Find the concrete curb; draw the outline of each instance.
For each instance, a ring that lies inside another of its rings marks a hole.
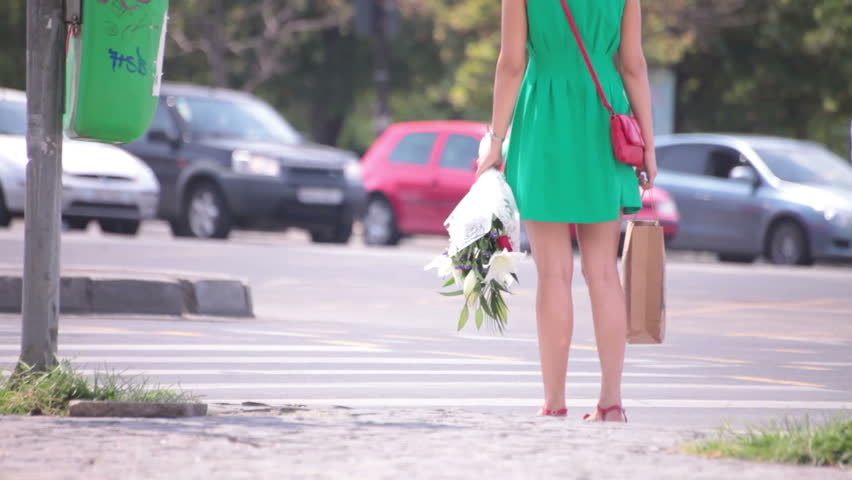
[[[95,314],[128,314],[176,316],[195,315],[250,318],[254,316],[250,288],[246,282],[230,278],[177,272],[162,273],[156,272],[98,269],[72,269],[64,269],[60,284],[60,313],[80,315]],[[0,313],[21,314],[23,281],[19,270],[0,267]]]
[[[136,402],[104,401],[72,400],[69,407],[69,415],[73,417],[118,417],[141,418],[166,418],[199,417],[207,416],[207,405],[196,403],[154,403]]]

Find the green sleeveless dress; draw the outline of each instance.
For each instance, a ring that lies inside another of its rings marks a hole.
[[[522,219],[548,222],[595,223],[620,219],[621,213],[632,214],[641,208],[638,180],[632,167],[615,160],[610,134],[609,113],[602,104],[559,0],[528,0],[528,42],[529,62],[515,110],[506,160],[506,177],[515,195]],[[568,0],[574,16],[608,98],[618,113],[628,113],[630,108],[621,76],[615,66],[614,57],[620,45],[622,17],[626,0]]]

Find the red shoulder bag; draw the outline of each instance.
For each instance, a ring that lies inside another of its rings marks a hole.
[[[622,162],[634,166],[641,167],[644,163],[645,143],[638,121],[633,115],[617,114],[609,102],[599,80],[571,11],[566,0],[561,0],[566,15],[583,56],[597,88],[600,97],[606,109],[611,113],[611,134],[615,157]]]

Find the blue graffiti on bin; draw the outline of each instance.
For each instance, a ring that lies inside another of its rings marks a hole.
[[[112,68],[113,72],[119,71],[123,69],[132,74],[138,74],[144,76],[148,75],[147,67],[147,63],[142,56],[140,48],[136,47],[136,57],[124,55],[113,49],[108,50],[112,64]]]

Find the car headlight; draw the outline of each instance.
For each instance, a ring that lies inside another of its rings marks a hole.
[[[824,218],[829,222],[838,227],[845,228],[852,227],[852,211],[839,210],[835,209],[827,209],[823,211]]]
[[[140,165],[138,169],[138,177],[141,183],[145,186],[155,190],[159,192],[159,182],[152,170],[148,167],[144,165]]]
[[[355,160],[350,160],[346,165],[344,169],[344,175],[347,181],[353,183],[358,183],[362,181],[362,169],[359,161]]]
[[[232,169],[236,172],[241,174],[269,176],[275,177],[280,175],[281,171],[281,165],[279,160],[275,158],[263,155],[255,154],[251,152],[243,150],[239,150],[232,153]]]

